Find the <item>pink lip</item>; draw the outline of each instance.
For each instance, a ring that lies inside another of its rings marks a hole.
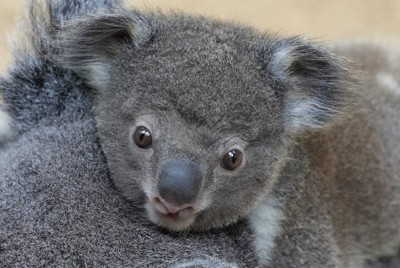
[[[154,208],[158,213],[164,215],[162,216],[166,216],[177,219],[187,219],[191,217],[195,214],[195,210],[191,204],[176,205],[166,201],[160,197],[155,197],[157,198],[153,198],[152,203]]]

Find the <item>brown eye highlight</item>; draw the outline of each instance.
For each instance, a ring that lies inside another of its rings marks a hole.
[[[152,137],[151,133],[147,128],[143,126],[138,126],[133,135],[133,139],[135,143],[138,147],[142,149],[146,149],[150,147],[152,144]]]
[[[232,149],[225,155],[222,161],[222,167],[228,170],[233,170],[237,168],[241,163],[243,159],[243,155],[242,152],[236,149]]]

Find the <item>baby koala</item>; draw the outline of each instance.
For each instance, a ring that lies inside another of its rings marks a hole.
[[[167,15],[121,9],[112,9],[65,23],[59,37],[60,63],[81,77],[93,90],[94,110],[101,143],[107,158],[111,177],[118,189],[129,199],[145,206],[150,220],[156,224],[173,231],[204,230],[226,226],[247,217],[254,229],[256,250],[262,267],[362,267],[369,259],[397,254],[400,244],[400,65],[378,48],[358,45],[336,48],[336,52],[297,37],[283,38],[215,20],[178,14]],[[357,72],[337,54],[345,55],[358,62],[357,67],[366,70],[365,83],[355,83]]]

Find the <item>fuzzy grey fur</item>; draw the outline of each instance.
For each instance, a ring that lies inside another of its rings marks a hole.
[[[253,30],[204,18],[141,12],[117,7],[56,24],[57,32],[45,31],[47,44],[40,59],[48,59],[47,66],[55,61],[65,68],[60,74],[66,83],[91,86],[96,124],[113,183],[137,207],[145,206],[149,219],[170,230],[207,230],[231,224],[242,218],[250,218],[256,236],[254,241],[260,264],[269,267],[362,267],[368,260],[372,266],[376,257],[396,255],[400,242],[400,147],[400,103],[398,93],[399,69],[396,61],[390,61],[380,49],[360,46],[336,48],[337,53],[351,58],[360,65],[352,66],[323,46],[297,38],[279,38],[258,33]],[[192,205],[196,211],[196,216],[183,220],[157,214],[153,202],[158,193],[160,167],[172,159],[195,163],[202,172],[202,181]],[[134,127],[145,125],[153,134],[153,145],[148,151],[137,148],[131,138]],[[240,149],[245,155],[244,164],[234,171],[225,171],[219,161],[232,148]],[[365,70],[369,78],[357,87],[352,68]],[[29,122],[23,122],[15,128],[18,133],[23,133]],[[10,112],[16,119],[21,111],[10,105]],[[71,111],[70,122],[75,122],[74,112],[81,115],[78,110]],[[5,86],[18,85],[16,80]],[[53,25],[50,18],[44,25]],[[79,93],[87,97],[88,91]]]
[[[65,10],[62,16],[52,22],[58,25],[57,20],[85,14],[99,7],[99,1],[64,1],[47,1],[52,4],[50,9],[44,8],[36,1],[32,3],[30,15],[34,22],[31,28],[24,27],[28,33],[33,30],[46,35],[32,35],[30,42],[18,47],[19,53],[15,53],[14,64],[10,65],[7,76],[0,79],[0,88],[5,104],[4,108],[12,119],[13,138],[0,149],[0,267],[237,267],[254,266],[256,262],[251,246],[251,233],[245,222],[221,231],[198,234],[171,235],[152,224],[146,218],[143,207],[134,206],[117,192],[109,179],[106,162],[99,144],[91,109],[91,102],[85,86],[78,77],[55,64],[52,58],[58,50],[44,51],[52,46],[48,29],[58,30],[49,25],[48,12],[59,14],[59,10]],[[74,9],[70,9],[68,3],[73,3]]]

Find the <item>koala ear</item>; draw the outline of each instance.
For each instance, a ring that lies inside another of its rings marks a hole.
[[[68,21],[62,26],[58,40],[57,46],[60,52],[59,60],[62,66],[72,70],[81,77],[86,80],[88,84],[96,88],[100,88],[106,86],[109,76],[109,69],[111,64],[123,47],[127,46],[136,49],[148,41],[151,35],[151,29],[144,19],[135,13],[124,10],[117,10],[113,11],[109,11],[105,14],[99,13]]]
[[[346,115],[354,104],[356,99],[354,92],[354,81],[346,67],[345,61],[317,44],[312,44],[298,38],[282,39],[266,49],[264,53],[264,60],[266,64],[268,72],[280,82],[284,89],[285,120],[288,127],[294,131],[304,129],[320,128],[325,126]]]

